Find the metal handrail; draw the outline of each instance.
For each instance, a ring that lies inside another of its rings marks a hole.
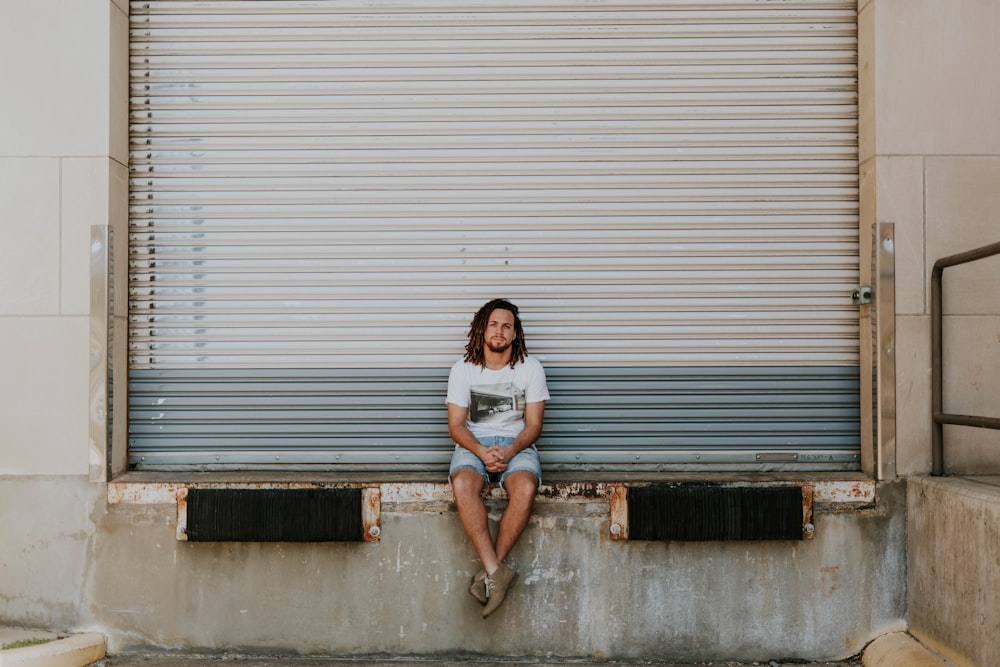
[[[942,365],[943,352],[942,333],[942,286],[943,272],[945,268],[967,263],[1000,254],[1000,243],[994,243],[977,249],[939,259],[934,264],[932,274],[931,314],[932,322],[932,475],[939,476],[943,474],[943,425],[958,425],[994,429],[1000,429],[1000,418],[943,413],[943,388]]]

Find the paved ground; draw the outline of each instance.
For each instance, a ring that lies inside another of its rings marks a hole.
[[[95,663],[90,667],[230,667],[316,667],[574,667],[806,667],[862,667],[861,659],[832,662],[805,663],[780,661],[734,662],[723,661],[692,663],[668,663],[651,661],[633,662],[605,662],[555,661],[539,662],[519,660],[504,661],[460,660],[393,660],[377,659],[368,660],[325,658],[280,657],[202,656],[174,656],[159,654],[143,654],[139,655],[115,655]]]
[[[91,633],[68,635],[51,631],[0,626],[0,645],[5,646],[10,642],[32,639],[46,639],[51,641],[27,648],[15,649],[22,654],[15,658],[14,652],[0,651],[0,667],[8,661],[17,667],[316,667],[862,667],[861,658],[824,662],[800,662],[779,660],[761,661],[725,661],[686,663],[655,661],[617,661],[594,662],[583,660],[551,660],[469,658],[447,657],[419,659],[407,657],[396,658],[374,657],[366,659],[357,658],[278,656],[247,656],[235,654],[174,654],[165,652],[116,654],[92,662],[97,656],[104,655],[104,637]],[[902,662],[884,663],[889,667],[917,667],[917,663],[905,658]],[[892,653],[902,655],[900,647],[893,643],[887,650]],[[903,639],[910,639],[902,633],[897,633]]]

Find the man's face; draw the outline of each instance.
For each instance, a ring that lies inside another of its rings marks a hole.
[[[515,338],[515,321],[513,313],[508,310],[497,308],[490,314],[485,333],[485,344],[490,351],[496,353],[502,353],[509,349]]]

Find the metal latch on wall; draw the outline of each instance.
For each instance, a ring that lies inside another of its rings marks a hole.
[[[852,292],[852,303],[855,305],[860,305],[871,304],[872,300],[872,289],[868,286],[862,286]]]

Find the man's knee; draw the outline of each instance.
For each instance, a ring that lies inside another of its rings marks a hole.
[[[533,500],[538,488],[538,480],[532,472],[522,470],[510,474],[504,481],[504,486],[509,499]]]
[[[452,475],[451,482],[456,498],[472,495],[479,495],[484,487],[484,481],[481,475],[477,471],[470,469],[464,468],[458,470]]]

